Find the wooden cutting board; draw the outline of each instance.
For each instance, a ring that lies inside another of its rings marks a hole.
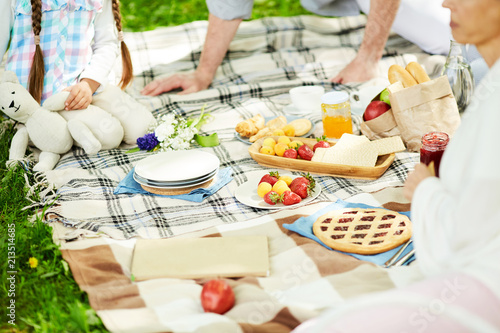
[[[268,167],[295,171],[308,172],[319,175],[328,175],[338,177],[373,180],[379,178],[389,167],[395,159],[395,153],[379,156],[375,166],[373,167],[366,167],[343,165],[309,161],[301,159],[294,159],[264,154],[259,152],[263,142],[268,137],[263,137],[250,146],[248,150],[251,157],[259,164]],[[297,140],[302,142],[307,145],[312,149],[317,139],[289,137],[292,141]],[[332,147],[336,143],[328,141]],[[273,138],[277,141],[279,137],[275,136]]]
[[[188,279],[203,278],[233,277],[252,276],[267,276],[269,271],[268,241],[266,236],[235,236],[230,237],[184,238],[156,239],[137,239],[134,251],[131,271],[137,281],[158,278],[184,278]]]

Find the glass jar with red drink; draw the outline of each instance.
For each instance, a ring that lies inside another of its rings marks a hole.
[[[422,145],[420,151],[420,162],[429,165],[433,160],[434,164],[434,168],[436,177],[439,177],[439,168],[441,159],[447,145],[449,141],[449,137],[447,133],[441,132],[432,132],[425,134],[422,138]]]

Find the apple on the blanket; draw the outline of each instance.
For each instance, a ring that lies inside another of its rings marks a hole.
[[[201,294],[201,303],[203,308],[205,312],[211,312],[219,314],[223,314],[232,308],[235,302],[235,296],[233,291],[229,284],[225,280],[219,279],[211,280],[204,284]]]
[[[389,104],[383,101],[379,101],[375,100],[375,101],[370,102],[366,108],[363,115],[364,120],[367,121],[374,119],[381,115],[390,109],[391,107]]]

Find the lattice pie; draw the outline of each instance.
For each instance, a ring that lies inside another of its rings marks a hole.
[[[411,222],[408,217],[397,212],[383,209],[372,209],[349,208],[345,209],[328,212],[317,219],[313,226],[313,232],[322,242],[334,249],[340,251],[361,254],[377,254],[394,248],[402,244],[410,239],[412,232],[412,227]]]

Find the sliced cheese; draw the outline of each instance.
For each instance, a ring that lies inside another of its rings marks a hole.
[[[337,143],[332,147],[327,149],[323,155],[322,162],[336,164],[356,166],[366,166],[371,167],[375,166],[378,156],[377,152],[372,149],[371,150],[370,141],[367,137],[348,134],[343,134]]]
[[[348,149],[360,144],[369,143],[370,141],[366,136],[362,135],[355,135],[346,133],[345,132],[334,146],[337,149],[341,149],[345,148]]]
[[[318,162],[365,167],[375,167],[379,155],[383,155],[405,150],[404,144],[399,136],[392,137],[371,141],[365,136],[361,136],[349,134],[343,134],[337,143],[332,147],[328,148],[317,148],[312,160]]]
[[[376,151],[378,155],[382,155],[389,154],[397,152],[404,151],[406,148],[400,136],[393,136],[372,141],[371,143],[372,149]]]
[[[329,147],[329,151],[325,152],[322,162],[336,164],[348,165],[353,166],[370,167],[374,167],[378,158],[378,154],[371,148],[369,144],[361,144],[352,147],[348,149],[343,149],[345,148],[335,150],[334,147],[330,148]]]
[[[331,149],[329,148],[316,148],[316,149],[312,158],[311,161],[316,162],[322,162],[324,155],[327,150],[327,149]]]

